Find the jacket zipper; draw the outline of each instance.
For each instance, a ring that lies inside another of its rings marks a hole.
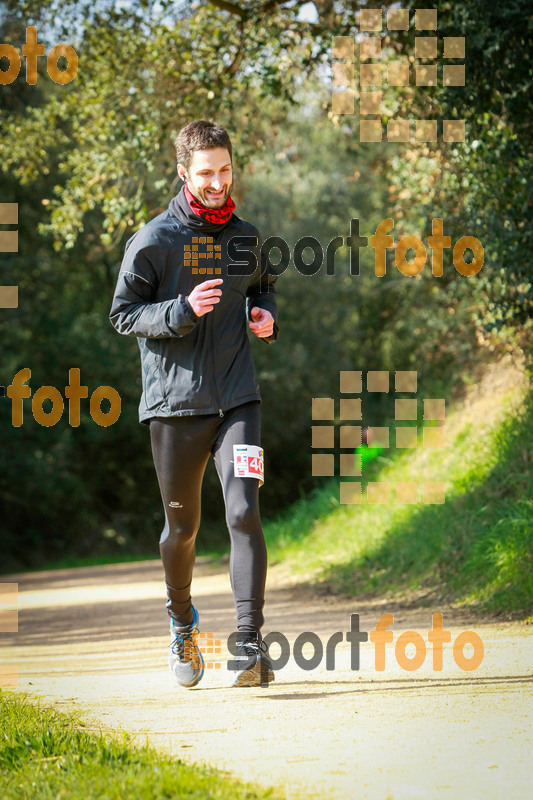
[[[214,349],[214,339],[213,322],[212,311],[210,314],[210,323],[211,349],[211,356],[212,378],[215,397],[216,403],[218,406],[219,414],[220,418],[224,416],[224,413],[221,407],[220,399],[218,395],[215,377]]]

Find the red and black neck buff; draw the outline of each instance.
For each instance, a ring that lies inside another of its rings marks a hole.
[[[207,207],[200,202],[190,191],[186,183],[184,186],[184,193],[190,207],[193,212],[210,222],[220,224],[228,222],[236,206],[229,193],[223,206],[217,209]]]
[[[169,208],[184,224],[193,229],[209,233],[215,233],[222,230],[230,221],[236,206],[229,193],[223,206],[219,209],[206,207],[191,193],[186,184],[180,190],[180,192],[170,201]]]

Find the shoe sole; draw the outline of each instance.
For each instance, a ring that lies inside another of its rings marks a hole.
[[[275,672],[270,668],[268,668],[266,676],[261,674],[261,667],[256,664],[253,668],[246,670],[237,677],[231,686],[236,688],[243,687],[262,686],[267,685],[275,680]],[[267,680],[264,680],[265,676]]]
[[[198,684],[202,678],[204,674],[204,670],[202,670],[194,681],[187,683],[179,681],[176,677],[174,673],[172,673],[176,682],[178,685],[183,687],[184,688],[192,688]]]

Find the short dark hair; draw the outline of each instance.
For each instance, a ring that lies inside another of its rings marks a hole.
[[[203,150],[214,149],[218,147],[227,148],[232,162],[232,145],[228,134],[223,126],[206,120],[199,120],[190,123],[181,130],[175,140],[176,156],[177,163],[181,163],[188,170],[192,159],[193,153],[198,150]]]

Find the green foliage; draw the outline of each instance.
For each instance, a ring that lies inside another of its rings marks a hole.
[[[232,137],[238,164],[244,164],[264,143],[258,135],[265,97],[291,99],[294,82],[301,69],[301,59],[312,47],[312,40],[287,28],[287,15],[271,14],[267,26],[253,18],[242,24],[234,15],[222,13],[208,4],[197,7],[195,15],[170,24],[164,6],[158,16],[151,6],[148,17],[145,3],[134,0],[127,9],[92,8],[78,25],[80,41],[71,40],[80,54],[76,79],[63,87],[54,83],[43,70],[39,75],[40,97],[34,104],[30,95],[23,113],[5,113],[0,151],[1,167],[26,186],[43,174],[56,176],[41,201],[50,213],[48,222],[40,222],[38,231],[52,235],[55,252],[72,249],[80,235],[94,244],[93,256],[111,250],[153,216],[160,203],[167,205],[175,191],[177,176],[172,142],[181,127],[194,118],[222,118]],[[7,27],[14,29],[9,38],[24,40],[23,13],[32,10],[48,22],[47,5],[28,0]],[[57,162],[52,169],[49,156],[56,153]],[[171,188],[166,204],[161,193]]]
[[[531,221],[533,174],[532,145],[532,98],[533,66],[530,39],[532,24],[529,4],[524,0],[501,4],[488,4],[482,0],[469,0],[461,3],[438,2],[432,5],[438,9],[438,37],[465,36],[466,87],[440,87],[431,90],[433,107],[429,115],[422,89],[400,101],[398,116],[410,116],[411,102],[420,118],[465,119],[466,139],[463,143],[406,145],[384,163],[384,170],[390,179],[394,213],[390,215],[412,224],[421,219],[444,218],[446,233],[452,237],[452,243],[461,236],[470,235],[479,239],[485,248],[485,261],[481,272],[465,281],[469,284],[468,315],[477,327],[481,339],[498,337],[506,342],[518,335],[530,343],[533,312],[533,275],[531,267],[533,228]]]

